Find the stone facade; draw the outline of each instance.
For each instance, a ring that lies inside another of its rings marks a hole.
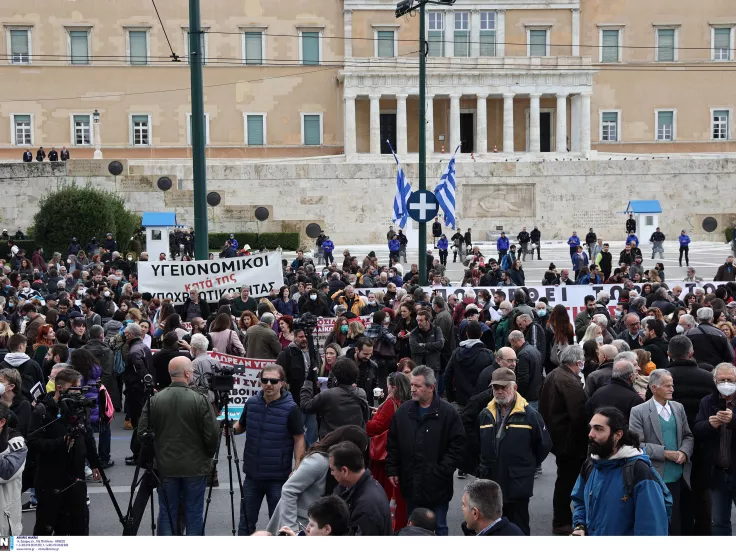
[[[714,216],[720,223],[713,239],[719,239],[736,202],[736,158],[667,158],[643,160],[580,160],[525,162],[457,162],[458,224],[463,229],[470,227],[478,240],[501,227],[515,237],[522,225],[540,227],[544,239],[566,239],[575,228],[582,236],[590,226],[607,239],[621,239],[625,220],[621,214],[630,199],[659,199],[663,209],[659,222],[668,239],[674,239],[681,229],[687,229],[695,239],[709,239],[700,226],[704,216]],[[307,223],[318,222],[339,243],[383,243],[390,220],[396,173],[396,164],[345,162],[337,158],[326,162],[239,163],[213,162],[207,166],[208,191],[218,191],[224,199],[219,207],[208,208],[211,231],[304,231]],[[128,176],[70,176],[64,163],[0,164],[0,185],[4,192],[0,213],[3,225],[27,227],[31,222],[41,196],[57,186],[77,184],[117,190],[129,205],[136,212],[174,210],[180,223],[193,225],[192,165],[184,161],[128,161]],[[428,188],[433,188],[448,161],[428,164]],[[259,224],[252,215],[257,206],[267,206],[272,216]],[[163,175],[171,177],[175,187],[164,193],[154,183]],[[417,187],[417,164],[404,164],[409,180]]]

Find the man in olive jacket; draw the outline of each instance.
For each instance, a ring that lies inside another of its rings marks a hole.
[[[207,476],[212,470],[212,460],[216,451],[219,429],[210,404],[206,397],[189,387],[193,377],[193,365],[188,357],[176,357],[169,364],[169,372],[172,382],[170,386],[150,398],[150,413],[148,406],[144,407],[137,430],[140,437],[151,428],[155,433],[156,458],[163,485],[158,488],[160,509],[158,521],[159,535],[177,534],[177,527],[171,528],[163,493],[166,492],[171,519],[176,526],[180,500],[184,502],[187,535],[202,535],[204,500]]]

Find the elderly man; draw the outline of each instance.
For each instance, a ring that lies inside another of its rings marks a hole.
[[[637,369],[634,364],[626,360],[614,361],[612,374],[609,382],[596,390],[590,397],[586,403],[586,407],[590,416],[599,408],[607,406],[615,407],[624,414],[625,418],[628,420],[632,408],[643,403],[642,399],[634,389],[633,384],[637,376]],[[633,353],[620,353],[624,355]]]
[[[601,328],[601,334],[603,338],[603,344],[611,344],[614,339],[614,337],[609,330],[608,327],[610,319],[603,314],[595,314],[593,318],[592,322]]]
[[[673,500],[673,510],[670,522],[670,535],[682,535],[681,501],[683,481],[689,488],[692,465],[691,460],[694,449],[694,438],[691,432],[683,405],[672,400],[674,388],[673,379],[670,373],[663,369],[656,369],[649,376],[649,386],[654,397],[645,403],[631,409],[629,424],[631,431],[639,436],[641,445],[672,494]]]
[[[659,287],[654,293],[655,300],[652,302],[651,306],[654,308],[658,308],[662,313],[665,316],[672,314],[675,308],[675,304],[671,301],[667,291],[664,287]]]
[[[725,335],[717,328],[713,324],[713,309],[709,307],[703,307],[697,310],[698,326],[688,330],[685,334],[691,341],[693,346],[695,359],[700,363],[706,363],[714,366],[720,363],[725,362],[733,364],[734,360],[734,350]]]
[[[625,340],[631,351],[642,347],[642,336],[640,319],[639,315],[630,312],[625,318],[624,322],[626,328],[622,332],[618,334],[617,339]],[[647,301],[643,298],[636,298],[643,300],[645,305]],[[634,301],[632,301],[632,309],[633,305]]]
[[[275,317],[270,313],[264,313],[261,317],[259,323],[248,328],[246,332],[247,344],[246,357],[250,358],[268,360],[275,360],[282,351],[282,347],[273,329]]]
[[[144,378],[148,375],[152,376],[154,371],[151,350],[142,340],[143,332],[140,325],[133,323],[125,327],[124,336],[129,346],[126,365],[123,377],[126,389],[125,393],[128,412],[134,430],[131,438],[130,447],[133,456],[125,458],[126,465],[136,465],[140,448],[137,427],[143,408],[145,400],[145,393]]]
[[[588,398],[600,387],[606,384],[611,377],[613,370],[614,360],[620,352],[613,344],[600,346],[598,352],[600,363],[598,368],[591,374],[587,376],[585,384],[585,391]],[[634,359],[637,358],[632,353]]]
[[[193,372],[192,387],[202,394],[208,397],[209,401],[214,405],[215,399],[214,393],[208,389],[210,389],[209,379],[213,373],[221,368],[221,364],[207,354],[209,343],[206,336],[200,333],[191,336],[190,351],[193,358],[192,362]]]
[[[696,328],[697,324],[694,317],[688,314],[679,316],[678,322],[677,333],[683,335],[687,334],[690,330]]]
[[[539,402],[539,411],[546,423],[553,445],[552,451],[556,458],[557,472],[553,500],[553,533],[563,535],[572,534],[572,515],[570,507],[570,496],[587,453],[587,425],[589,420],[585,407],[586,397],[579,375],[584,365],[584,352],[580,346],[572,345],[565,348],[560,355],[560,365],[549,373],[542,386]]]
[[[533,494],[534,470],[544,461],[552,446],[544,421],[534,408],[526,401],[518,387],[516,374],[506,367],[495,372],[491,384],[493,388],[493,399],[477,418],[476,431],[479,436],[480,452],[478,477],[498,482],[502,488],[504,498],[503,513],[526,534],[530,535],[528,501]],[[529,350],[537,351],[527,344]]]
[[[699,276],[696,276],[696,272],[695,268],[691,267],[687,267],[687,274],[685,278],[683,278],[684,283],[685,282],[702,282],[703,278]]]
[[[545,332],[541,325],[535,322],[530,314],[522,314],[517,316],[516,321],[518,327],[524,335],[525,340],[532,346],[536,348],[543,357],[546,355],[546,339]]]
[[[508,368],[514,370],[518,361],[514,349],[510,347],[501,347],[495,354],[495,359],[494,363],[484,369],[478,377],[475,389],[475,394],[481,393],[489,388],[493,372],[499,368]]]
[[[516,381],[518,384],[519,394],[526,399],[532,408],[538,409],[539,393],[543,380],[543,357],[536,348],[525,341],[524,334],[518,330],[514,330],[509,335],[509,341],[517,356],[516,377]]]
[[[359,317],[362,309],[366,304],[363,298],[355,293],[354,287],[352,285],[348,285],[342,290],[336,292],[331,297],[335,305],[343,305],[351,312]]]
[[[709,460],[710,482],[712,505],[712,530],[714,535],[725,536],[732,536],[731,506],[736,500],[736,476],[733,471],[736,466],[736,439],[734,435],[736,428],[736,417],[734,413],[736,406],[736,367],[730,363],[720,363],[712,373],[718,391],[705,397],[701,402],[693,429],[696,440],[704,442]]]

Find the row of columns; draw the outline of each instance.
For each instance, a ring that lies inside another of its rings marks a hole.
[[[585,92],[571,97],[571,151],[589,152],[591,139],[590,130],[590,92]],[[503,139],[502,152],[507,153],[514,153],[514,104],[515,93],[503,93]],[[556,153],[567,153],[567,93],[557,93],[556,98]],[[488,94],[477,94],[475,153],[487,153],[487,104]],[[356,95],[345,95],[345,154],[353,154],[357,152],[355,106]],[[541,93],[530,93],[529,130],[529,152],[540,153],[540,103]],[[396,94],[397,134],[397,154],[407,154],[407,120],[406,101],[409,94]],[[381,150],[380,137],[380,95],[370,95],[370,154],[379,154]],[[460,143],[460,101],[462,94],[450,94],[450,118],[449,141],[451,153]],[[434,153],[434,114],[433,107],[434,95],[427,94],[426,120],[427,152]]]

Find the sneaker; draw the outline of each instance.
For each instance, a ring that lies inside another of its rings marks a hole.
[[[467,475],[465,472],[459,471],[458,472],[458,476],[457,474],[458,479],[466,479]]]
[[[28,501],[22,505],[22,512],[29,512],[36,511],[37,505],[35,502]]]
[[[123,429],[126,430],[133,430],[132,422],[129,420],[125,420],[124,422]]]
[[[86,501],[87,506],[89,506],[91,503],[89,496],[87,494]]]
[[[91,480],[93,477],[93,473],[90,467],[85,465],[85,479],[87,480]]]

